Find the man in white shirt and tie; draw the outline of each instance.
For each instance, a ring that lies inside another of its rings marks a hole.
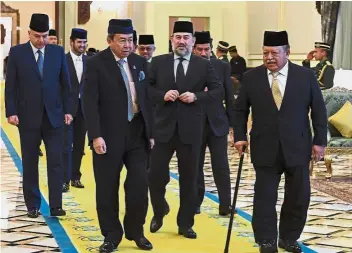
[[[198,56],[192,55],[192,49],[195,41],[193,35],[193,23],[186,21],[177,21],[174,26],[172,40],[174,53],[161,55],[153,58],[149,71],[149,94],[155,107],[155,123],[153,129],[153,135],[155,142],[151,157],[151,164],[149,172],[149,186],[154,215],[150,225],[150,232],[155,233],[162,227],[164,216],[168,214],[170,210],[165,198],[166,185],[169,181],[169,163],[176,150],[178,160],[180,179],[180,206],[177,218],[178,234],[190,239],[194,239],[198,236],[193,229],[197,198],[197,192],[196,187],[200,147],[204,129],[205,117],[202,106],[209,101],[221,101],[223,96],[223,89],[210,62]],[[208,92],[203,91],[208,86]]]
[[[264,64],[244,74],[239,95],[236,101],[234,129],[235,145],[240,154],[247,145],[247,121],[250,108],[252,112],[253,125],[250,133],[251,139],[251,158],[256,174],[252,224],[255,240],[258,244],[260,253],[278,253],[277,245],[289,252],[301,253],[301,247],[297,242],[303,230],[306,220],[310,197],[309,163],[312,157],[317,161],[324,155],[324,147],[326,143],[327,121],[326,110],[320,89],[313,72],[289,61],[290,48],[286,31],[276,32],[267,31],[264,35],[263,52],[263,60]],[[285,177],[285,195],[280,215],[279,234],[277,227],[277,221],[276,204],[278,196],[277,190],[283,173]],[[312,138],[308,115],[310,111],[315,136]]]
[[[144,58],[133,53],[133,27],[131,19],[110,19],[107,31],[108,47],[87,60],[87,69],[85,74],[84,99],[83,107],[88,133],[89,144],[92,150],[94,175],[96,186],[96,204],[99,223],[101,232],[104,237],[104,242],[99,248],[99,252],[109,253],[117,249],[124,235],[127,240],[134,241],[137,247],[143,250],[150,250],[154,247],[145,236],[143,227],[148,207],[148,186],[147,173],[150,150],[153,144],[151,122],[151,106],[147,94],[148,81],[147,76],[147,63]],[[120,220],[119,192],[120,186],[120,174],[124,165],[127,173],[124,185],[125,193],[125,206],[123,224]]]
[[[36,218],[40,215],[39,211],[42,199],[39,188],[38,153],[41,140],[44,141],[47,158],[48,183],[50,212],[50,216],[63,216],[67,214],[62,208],[62,183],[63,175],[61,154],[63,141],[62,137],[64,124],[68,125],[72,122],[71,109],[71,87],[68,74],[66,58],[63,48],[55,45],[47,44],[49,25],[49,18],[46,14],[34,13],[31,18],[29,29],[29,42],[12,47],[9,54],[5,86],[5,98],[6,116],[10,124],[18,126],[20,136],[23,172],[23,192],[29,218]]]
[[[71,32],[70,43],[71,49],[66,55],[72,88],[72,106],[73,104],[72,112],[73,120],[72,124],[66,127],[65,132],[63,155],[64,177],[63,192],[68,192],[70,185],[77,188],[85,188],[81,181],[81,171],[80,173],[81,162],[84,150],[86,130],[82,107],[82,96],[84,81],[84,73],[86,60],[86,56],[83,54],[87,45],[87,31],[79,28],[73,28]]]

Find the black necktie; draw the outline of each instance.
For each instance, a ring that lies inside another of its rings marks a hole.
[[[179,61],[176,72],[176,83],[179,88],[180,84],[182,84],[185,78],[185,74],[183,65],[182,62],[186,59],[182,58],[178,58]]]

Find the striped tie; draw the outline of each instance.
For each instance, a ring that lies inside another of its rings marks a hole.
[[[118,65],[120,69],[122,76],[124,80],[125,85],[127,92],[128,111],[128,121],[130,121],[133,119],[134,115],[133,108],[133,104],[131,92],[129,84],[129,82],[127,74],[124,69],[123,66],[125,64],[125,60],[123,59],[122,59],[118,61]]]
[[[279,88],[279,82],[277,78],[279,74],[278,72],[273,72],[272,75],[273,76],[272,85],[271,90],[272,88],[272,93],[274,100],[275,103],[278,109],[279,111],[281,106],[282,100],[282,96],[281,92]]]
[[[37,63],[39,72],[42,78],[43,78],[43,70],[44,58],[42,52],[39,50],[37,50],[38,56]]]

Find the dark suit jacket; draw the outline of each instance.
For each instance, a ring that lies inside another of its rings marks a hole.
[[[186,144],[200,144],[203,131],[205,116],[202,103],[208,103],[214,100],[220,102],[223,97],[223,88],[216,76],[214,69],[208,60],[194,55],[191,56],[186,76],[186,81],[181,87],[177,87],[175,80],[174,67],[174,54],[165,54],[153,58],[150,69],[149,76],[149,92],[151,100],[156,104],[155,111],[155,130],[153,134],[156,141],[163,142],[168,142],[174,134],[177,125],[179,134],[182,142]],[[164,102],[164,96],[168,90],[178,90],[179,94],[189,91],[193,93],[197,96],[197,100],[193,103],[184,103],[179,100],[172,102]],[[204,93],[205,87],[208,87],[209,91]]]
[[[280,111],[278,111],[273,98],[268,79],[267,70],[263,65],[246,72],[243,77],[243,84],[236,102],[235,109],[235,125],[234,129],[235,137],[235,141],[246,141],[247,121],[250,107],[252,107],[252,115],[253,121],[251,133],[251,153],[252,161],[255,165],[262,166],[272,166],[276,160],[280,142],[281,144],[287,166],[294,166],[303,165],[310,160],[312,148],[312,139],[308,115],[310,110],[315,135],[313,141],[314,145],[326,146],[327,140],[327,117],[326,110],[321,92],[313,71],[299,66],[289,62],[289,67],[287,81],[284,95]]]
[[[124,81],[119,68],[112,52],[109,47],[96,55],[87,59],[85,78],[85,84],[83,90],[83,107],[88,133],[88,137],[90,141],[98,137],[102,137],[105,140],[108,150],[124,150],[125,146],[125,139],[128,129],[129,123],[127,117],[128,108],[127,93]],[[133,78],[136,91],[138,104],[143,116],[146,130],[145,135],[149,142],[151,130],[151,112],[151,107],[147,97],[147,88],[148,84],[147,69],[147,63],[144,58],[132,53],[127,59],[131,73]],[[143,71],[146,79],[140,80],[143,75]]]
[[[223,101],[220,102],[216,101],[209,103],[205,103],[204,107],[207,118],[211,128],[215,136],[223,136],[228,134],[229,130],[229,125],[233,126],[234,116],[234,91],[231,79],[230,70],[230,65],[220,60],[216,59],[210,59],[210,61],[215,70],[216,74],[224,88],[224,95],[223,100],[225,101],[226,109],[224,107]]]
[[[76,72],[75,66],[72,58],[70,53],[69,51],[66,55],[69,73],[70,75],[70,80],[72,88],[71,90],[72,102],[72,116],[75,117],[77,112],[79,97],[79,95],[81,95],[81,99],[83,99],[83,97],[84,75],[86,66],[87,55],[82,55],[83,67],[81,82],[79,82]]]
[[[55,45],[46,45],[45,50],[44,57],[43,78],[41,77],[30,42],[18,45],[11,48],[8,63],[5,88],[5,95],[6,117],[17,115],[22,126],[26,128],[38,128],[41,126],[43,113],[45,107],[50,123],[55,128],[64,126],[64,114],[71,114],[72,103],[71,98],[71,88],[65,54],[62,47]]]
[[[312,69],[315,73],[317,79],[321,89],[323,90],[332,88],[334,84],[333,79],[334,81],[335,70],[334,68],[328,59],[325,59],[317,64],[316,67],[312,68]],[[307,68],[310,68],[310,61],[303,60],[302,65]]]

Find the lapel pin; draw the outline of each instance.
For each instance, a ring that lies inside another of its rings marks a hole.
[[[133,65],[133,69],[136,69],[135,65]]]

